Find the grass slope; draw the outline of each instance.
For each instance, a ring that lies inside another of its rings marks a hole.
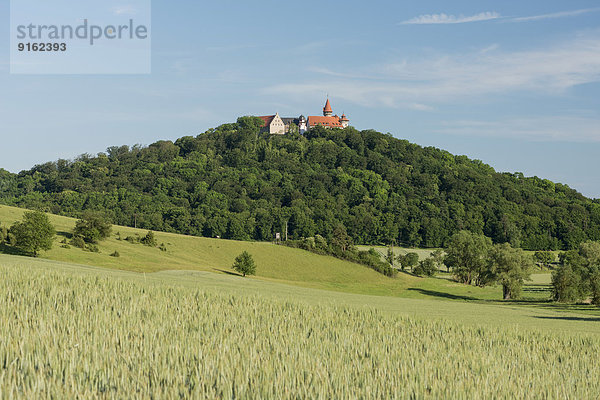
[[[161,271],[180,270],[204,271],[220,274],[232,274],[231,266],[236,256],[246,249],[252,254],[258,266],[256,278],[248,278],[312,288],[370,295],[424,299],[495,302],[501,299],[501,289],[497,287],[480,288],[458,284],[450,280],[450,276],[443,274],[435,278],[419,278],[402,273],[396,278],[388,278],[364,266],[309,252],[261,242],[245,242],[187,236],[176,234],[156,232],[158,243],[165,242],[168,252],[114,238],[117,231],[124,238],[129,235],[145,235],[146,231],[127,227],[114,226],[112,236],[99,244],[100,253],[91,253],[72,247],[68,249],[61,248],[59,242],[71,232],[75,224],[75,219],[61,216],[48,215],[59,233],[52,250],[41,255],[44,259],[108,268],[116,270],[152,273]],[[524,289],[525,300],[539,302],[549,299],[549,274],[534,275],[536,282]],[[0,224],[9,225],[22,218],[23,209],[0,205]],[[108,256],[116,250],[121,254],[119,258]],[[594,307],[582,311],[595,314]],[[423,258],[427,251],[423,249]],[[574,307],[562,307],[569,310]]]

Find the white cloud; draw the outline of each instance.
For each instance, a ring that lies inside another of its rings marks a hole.
[[[137,10],[131,5],[122,5],[124,6],[119,6],[112,8],[112,12],[116,15],[133,15],[137,14]]]
[[[461,15],[457,16],[453,15],[448,15],[443,13],[439,14],[430,14],[422,15],[400,23],[405,25],[422,24],[456,24],[491,20],[501,18],[500,14],[496,12],[484,12],[470,16]]]
[[[409,59],[359,70],[341,71],[311,70],[323,78],[312,78],[309,83],[291,83],[272,86],[265,89],[266,93],[273,94],[315,96],[327,91],[338,97],[365,106],[415,109],[414,104],[428,105],[454,102],[461,99],[508,94],[522,91],[558,95],[575,86],[600,81],[600,31],[586,36],[578,36],[569,41],[546,48],[527,51],[507,52],[494,47],[463,54],[438,55],[419,60]]]
[[[443,123],[441,128],[435,130],[440,133],[485,137],[512,137],[535,141],[593,142],[600,143],[600,119],[577,116],[550,116],[546,117],[524,118],[509,119],[497,121],[452,121]]]
[[[588,9],[583,9],[570,11],[566,11],[546,14],[537,15],[533,16],[523,17],[514,18],[510,19],[510,22],[526,22],[542,20],[577,16],[594,12],[600,11],[600,8],[590,8]]]

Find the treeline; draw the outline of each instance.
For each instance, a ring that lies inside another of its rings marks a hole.
[[[392,244],[426,247],[443,247],[452,235],[462,230],[486,235],[496,242],[533,250],[575,249],[586,240],[600,240],[600,203],[586,198],[568,187],[535,177],[527,178],[521,174],[498,173],[486,164],[431,147],[425,148],[375,131],[312,129],[304,137],[297,135],[273,136],[261,133],[256,118],[242,116],[237,123],[226,124],[194,137],[182,137],[175,142],[159,141],[148,146],[112,147],[95,156],[84,154],[71,161],[61,160],[39,165],[15,175],[0,170],[0,199],[1,203],[78,217],[86,210],[102,211],[116,224],[201,236],[245,240],[274,240],[277,232],[296,240],[320,235],[331,240],[336,225],[343,224],[355,244]]]

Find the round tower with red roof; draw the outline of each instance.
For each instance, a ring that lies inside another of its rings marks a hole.
[[[330,103],[328,97],[324,108],[323,109],[323,114],[325,117],[329,117],[332,116],[333,112]]]

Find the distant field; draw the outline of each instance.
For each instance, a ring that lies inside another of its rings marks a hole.
[[[553,311],[467,303],[390,298],[329,292],[206,272],[163,272],[152,274],[138,274],[0,255],[0,386],[0,398],[175,398],[453,398],[597,398],[600,393],[600,365],[594,361],[600,349],[598,317],[578,320]],[[444,319],[436,315],[452,309]],[[526,328],[536,321],[536,329]],[[388,308],[377,310],[384,302]]]

